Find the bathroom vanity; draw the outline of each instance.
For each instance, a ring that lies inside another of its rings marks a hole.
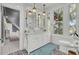
[[[28,47],[27,45],[28,50],[27,48],[28,54],[31,54],[29,53],[37,49],[50,42],[50,33],[46,32],[39,32],[41,33],[37,33],[27,34]]]

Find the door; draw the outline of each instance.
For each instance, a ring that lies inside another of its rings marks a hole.
[[[4,7],[1,7],[1,13],[2,11],[1,16],[1,44],[0,42],[1,46],[1,53],[2,55],[11,54],[15,54],[13,53],[19,50],[19,36],[20,38],[19,33],[19,29],[20,31],[19,26],[20,28],[19,23],[19,11],[17,10],[6,7],[2,6]]]

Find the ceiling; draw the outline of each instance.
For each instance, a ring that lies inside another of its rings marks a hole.
[[[17,6],[24,6],[26,8],[33,8],[33,3],[4,3],[2,4],[7,4],[15,6],[19,7]],[[46,8],[45,10],[49,10],[53,8],[67,4],[68,3],[46,3],[45,2]],[[44,3],[35,3],[36,8],[42,10],[43,9],[43,5]]]
[[[46,10],[50,10],[51,8],[58,7],[59,6],[67,4],[65,3],[45,3],[46,6]],[[43,5],[44,3],[36,3],[35,6],[36,4],[36,8],[41,9],[43,9]],[[24,3],[23,5],[30,8],[33,8],[33,3]]]

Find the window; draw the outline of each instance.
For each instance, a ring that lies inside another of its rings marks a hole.
[[[63,12],[62,8],[60,8],[54,12],[54,34],[63,34]]]
[[[76,4],[71,4],[69,7],[69,18],[70,16],[69,25],[69,31],[70,35],[71,35],[75,34],[73,33],[76,32]]]

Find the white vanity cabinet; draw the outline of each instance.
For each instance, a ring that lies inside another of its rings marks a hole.
[[[50,33],[45,32],[47,33],[43,32],[45,33],[35,34],[28,35],[28,53],[29,53],[37,49],[50,42]]]

